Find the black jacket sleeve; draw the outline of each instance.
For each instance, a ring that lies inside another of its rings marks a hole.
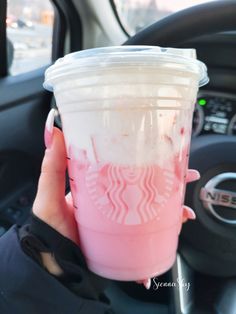
[[[88,314],[92,313],[101,314],[106,314],[111,313],[109,305],[96,298],[86,298],[86,292],[82,294],[83,288],[80,283],[79,295],[73,292],[59,280],[51,275],[36,261],[22,250],[19,237],[19,227],[13,226],[7,233],[0,238],[0,313],[3,314],[76,314]]]

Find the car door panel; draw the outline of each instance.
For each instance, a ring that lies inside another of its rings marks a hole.
[[[0,220],[4,225],[17,222],[27,216],[25,211],[29,212],[36,190],[40,167],[44,151],[44,144],[43,139],[44,125],[50,106],[51,95],[44,90],[42,85],[44,77],[44,72],[46,67],[24,74],[14,77],[7,77],[0,80],[0,89],[1,93],[0,102]]]

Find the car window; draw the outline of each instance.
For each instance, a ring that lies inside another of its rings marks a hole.
[[[173,13],[192,6],[203,3],[214,1],[215,0],[113,0],[115,10],[118,17],[123,27],[128,34],[132,35],[151,24]]]
[[[54,15],[53,7],[50,0],[8,0],[7,5],[7,16],[6,20],[7,28],[7,39],[8,61],[8,70],[9,74],[14,75],[27,72],[38,68],[51,62],[52,42],[52,38]]]

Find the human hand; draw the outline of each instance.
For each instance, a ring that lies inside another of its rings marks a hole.
[[[41,173],[38,185],[38,189],[32,210],[35,215],[53,228],[65,237],[71,240],[77,244],[79,243],[78,232],[76,222],[74,216],[74,207],[73,209],[71,194],[65,195],[65,174],[67,165],[66,158],[66,151],[63,134],[58,128],[53,127],[53,119],[50,117],[56,113],[51,111],[45,127],[45,143],[47,148],[46,150],[41,169]],[[63,271],[57,263],[52,253],[40,252],[43,264],[50,273],[57,276],[61,275]]]
[[[47,121],[45,131],[45,143],[47,147],[42,165],[41,174],[39,181],[37,196],[33,205],[33,213],[42,220],[63,235],[77,244],[79,243],[78,232],[76,222],[74,216],[74,209],[72,203],[72,199],[70,195],[65,197],[65,173],[67,164],[66,159],[66,152],[63,134],[59,129],[53,127],[53,120],[50,116],[56,114],[52,110]],[[60,273],[60,270],[55,269],[55,261],[53,261],[51,256],[46,253],[41,253],[44,264],[51,273]],[[184,206],[183,211],[183,222],[195,218],[194,212],[188,207]],[[199,173],[194,170],[188,170],[186,181],[191,182],[199,179]],[[149,286],[148,282],[145,286]]]
[[[67,165],[66,160],[66,152],[63,134],[59,129],[52,126],[47,129],[46,125],[46,131],[45,142],[47,147],[42,165],[37,194],[33,206],[33,213],[42,220],[60,233],[74,242],[78,244],[78,232],[76,222],[74,218],[74,211],[70,194],[65,197],[65,174]]]

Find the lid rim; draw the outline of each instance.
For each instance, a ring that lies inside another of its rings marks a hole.
[[[138,66],[147,66],[155,63],[158,67],[158,63],[162,62],[171,63],[174,68],[174,64],[179,65],[199,68],[196,72],[199,76],[198,85],[200,87],[208,83],[209,79],[207,73],[207,68],[204,63],[196,59],[196,53],[195,49],[166,48],[155,46],[143,46],[116,46],[96,48],[89,49],[68,54],[58,60],[45,71],[45,80],[43,84],[44,88],[50,91],[53,91],[53,80],[59,76],[66,77],[67,73],[64,73],[73,67],[78,74],[80,69],[91,68],[100,63],[101,67],[99,68],[108,68],[116,65],[120,67],[129,65]],[[148,57],[149,59],[142,60],[144,57]]]

